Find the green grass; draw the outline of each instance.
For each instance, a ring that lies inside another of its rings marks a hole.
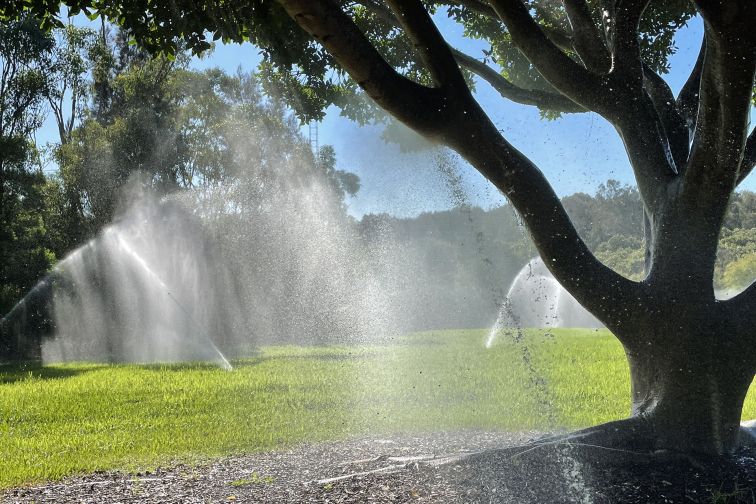
[[[230,486],[235,487],[241,487],[255,485],[262,485],[274,483],[276,479],[272,476],[262,476],[256,472],[253,472],[249,478],[244,478],[235,480],[229,483]]]
[[[342,438],[362,434],[473,428],[508,430],[548,429],[585,426],[625,416],[629,408],[629,382],[622,348],[606,331],[554,330],[552,336],[531,330],[519,344],[504,336],[491,350],[483,348],[484,331],[446,331],[419,333],[396,339],[393,343],[363,347],[312,347],[280,346],[264,348],[257,357],[236,362],[232,373],[203,364],[161,365],[116,365],[70,364],[22,369],[17,366],[0,366],[0,488],[59,478],[69,474],[104,469],[146,469],[176,460],[193,462],[215,456],[277,448],[299,442]],[[752,392],[746,402],[744,418],[756,418],[756,398]]]

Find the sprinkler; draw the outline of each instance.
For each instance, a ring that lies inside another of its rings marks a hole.
[[[194,327],[197,328],[199,333],[203,335],[205,340],[212,348],[218,356],[222,368],[229,371],[233,369],[231,365],[209,336],[202,330],[194,317],[185,307],[173,294],[168,286],[157,273],[152,270],[146,262],[137,252],[132,249],[120,233],[109,230],[115,233],[118,242],[122,249],[130,255],[135,263],[139,265],[148,275],[152,277],[165,292],[171,301],[183,312]]]

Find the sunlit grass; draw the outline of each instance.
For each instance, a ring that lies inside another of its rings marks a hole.
[[[585,426],[625,416],[629,409],[629,382],[622,349],[606,331],[554,330],[550,336],[541,331],[528,331],[524,339],[503,335],[492,349],[484,349],[485,331],[444,331],[413,334],[383,345],[314,347],[282,346],[264,348],[257,357],[236,362],[232,373],[204,364],[158,365],[114,365],[72,364],[30,368],[0,367],[0,488],[61,477],[69,474],[111,468],[138,469],[178,460],[189,462],[218,455],[273,449],[300,442],[404,431],[432,431],[472,428],[507,430],[544,430]],[[750,393],[743,417],[756,418],[756,398]]]

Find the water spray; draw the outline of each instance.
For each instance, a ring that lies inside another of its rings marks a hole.
[[[131,256],[132,260],[140,266],[165,292],[168,297],[186,316],[191,323],[204,338],[218,356],[222,368],[229,371],[233,369],[229,362],[215,344],[207,333],[202,330],[199,324],[194,317],[178,299],[173,294],[168,286],[163,280],[147,263],[128,243],[120,234],[110,229],[109,232],[114,234],[119,245],[123,250]]]

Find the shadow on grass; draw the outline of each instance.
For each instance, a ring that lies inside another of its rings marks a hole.
[[[88,372],[113,366],[127,366],[141,370],[165,372],[200,371],[217,371],[221,369],[219,363],[210,361],[190,361],[182,362],[135,363],[123,362],[118,363],[96,362],[77,362],[81,366],[46,366],[38,362],[26,362],[0,363],[0,385],[13,383],[29,379],[39,379],[44,380],[68,378],[81,375]],[[379,352],[357,352],[335,353],[317,350],[301,354],[294,353],[290,354],[284,353],[277,355],[248,355],[230,360],[233,369],[240,369],[257,366],[267,361],[292,360],[337,361],[355,360],[362,360],[375,357]]]
[[[12,363],[0,364],[0,385],[5,384],[10,384],[29,379],[36,379],[47,380],[68,378],[81,375],[99,368],[101,366],[93,365],[89,365],[85,367],[69,367],[45,366],[37,362],[20,362]]]
[[[38,362],[26,362],[0,363],[0,385],[14,383],[30,379],[50,380],[55,379],[63,379],[78,376],[93,371],[113,367],[130,367],[141,370],[168,372],[193,371],[216,371],[221,369],[218,363],[203,361],[177,362],[147,363],[131,363],[125,362],[115,363],[89,361],[85,362],[78,362],[74,365],[56,365],[46,366]],[[237,369],[259,365],[270,357],[255,356],[232,361],[232,368]]]
[[[217,362],[207,361],[185,361],[183,362],[170,362],[148,363],[143,364],[135,363],[122,363],[119,365],[126,365],[135,367],[142,370],[166,372],[197,371],[217,371],[222,369],[221,365]],[[232,369],[237,369],[259,365],[263,362],[271,359],[270,357],[258,356],[251,356],[238,359],[231,359],[230,362]]]
[[[293,361],[356,361],[370,359],[380,355],[380,352],[368,352],[362,351],[339,353],[335,353],[331,351],[324,351],[312,350],[305,353],[285,353],[266,355],[262,354],[250,355],[229,359],[232,369],[240,369],[257,366],[267,362],[292,360]],[[188,362],[169,362],[142,364],[128,364],[145,370],[165,372],[196,371],[215,371],[220,369],[219,363],[209,361],[190,361]]]

